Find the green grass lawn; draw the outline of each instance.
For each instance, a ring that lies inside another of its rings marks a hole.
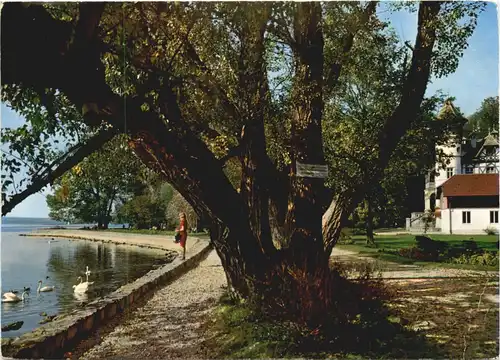
[[[366,247],[366,237],[362,235],[356,235],[351,237],[355,244],[349,245],[341,245],[344,246],[355,247],[361,249],[375,252],[379,249],[396,250],[411,247],[415,244],[415,235],[403,235],[375,236],[375,241],[377,245],[377,248],[372,248]],[[448,242],[452,246],[460,246],[463,240],[472,240],[476,242],[480,248],[487,250],[497,250],[496,244],[498,240],[498,235],[425,235],[435,240]]]
[[[404,264],[415,264],[427,266],[449,267],[469,269],[486,268],[477,266],[430,262],[417,261],[394,254],[382,252],[385,251],[396,251],[402,248],[409,248],[415,246],[415,235],[403,235],[375,236],[376,248],[372,247],[366,246],[366,237],[362,235],[358,235],[352,236],[353,244],[342,244],[336,245],[342,249],[349,250],[357,252],[362,255],[373,257],[383,261],[389,261]],[[460,247],[463,240],[472,240],[476,242],[479,248],[491,251],[498,251],[497,245],[498,235],[426,235],[434,240],[444,241],[455,247]]]

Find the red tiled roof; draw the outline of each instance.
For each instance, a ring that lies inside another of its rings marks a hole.
[[[464,174],[462,175],[455,175],[442,184],[443,196],[447,197],[452,196],[499,196],[499,174]]]

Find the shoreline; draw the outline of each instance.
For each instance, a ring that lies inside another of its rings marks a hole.
[[[176,255],[172,261],[150,271],[143,276],[130,283],[124,285],[103,297],[88,303],[84,308],[71,311],[57,316],[54,320],[18,337],[12,338],[2,338],[1,354],[5,356],[19,358],[47,358],[62,357],[65,351],[70,351],[75,345],[91,336],[102,326],[113,321],[119,314],[130,310],[149,297],[153,295],[156,289],[168,284],[194,267],[207,256],[211,248],[209,241],[191,236],[191,244],[187,249],[185,262]],[[79,230],[53,230],[40,230],[18,235],[35,238],[48,237],[111,243],[119,245],[126,245],[178,253],[180,248],[178,244],[175,244],[164,236],[146,235],[113,233]]]
[[[88,230],[48,229],[42,229],[26,233],[20,233],[19,236],[28,237],[42,237],[63,238],[77,240],[82,240],[109,243],[113,243],[123,245],[131,245],[145,248],[180,252],[181,247],[173,242],[173,236],[157,235],[149,235],[133,233],[98,231],[100,230]],[[207,240],[197,236],[188,236],[187,249],[186,254],[190,249],[197,248],[201,243],[208,242]]]

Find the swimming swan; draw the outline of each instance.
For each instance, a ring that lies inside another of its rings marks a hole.
[[[74,292],[77,293],[85,293],[88,291],[89,285],[91,285],[95,282],[91,282],[85,281],[87,282],[82,282],[82,278],[78,276],[77,280],[80,280],[80,283],[76,285],[73,285]]]
[[[37,293],[38,292],[49,292],[54,290],[55,288],[55,286],[43,286],[42,288],[42,281],[41,279],[38,283]]]
[[[25,299],[25,294],[27,294],[26,290],[25,292],[24,290],[20,299],[16,294],[15,294],[11,292],[5,293],[3,295],[2,299],[2,303],[8,303],[24,301]]]

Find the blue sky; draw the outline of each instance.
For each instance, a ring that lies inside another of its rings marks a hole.
[[[433,79],[427,90],[427,95],[434,94],[437,90],[441,90],[456,98],[455,104],[468,116],[479,107],[484,98],[498,95],[499,83],[498,66],[499,68],[498,51],[499,46],[496,3],[488,3],[486,9],[480,16],[478,20],[478,25],[473,35],[469,40],[469,46],[464,55],[456,72],[444,79]],[[402,11],[395,13],[383,12],[381,16],[389,19],[396,32],[402,40],[408,40],[413,43],[416,35],[417,23],[416,13],[410,13]],[[48,210],[45,200],[45,195],[49,190],[33,195],[17,206],[9,215],[13,217],[48,217]],[[1,115],[2,127],[17,127],[24,123],[23,119],[2,104],[1,109]]]
[[[485,97],[498,96],[499,82],[498,70],[499,64],[498,54],[499,50],[497,8],[496,3],[488,3],[485,10],[480,14],[475,32],[469,39],[469,46],[465,51],[457,70],[446,78],[432,80],[427,89],[426,95],[430,95],[441,89],[444,92],[456,98],[455,103],[466,115],[470,115],[478,108]],[[384,11],[381,16],[390,20],[392,26],[400,38],[413,44],[415,40],[417,27],[417,19],[416,14],[405,11],[394,13],[385,12],[383,8],[385,4],[378,11]]]

